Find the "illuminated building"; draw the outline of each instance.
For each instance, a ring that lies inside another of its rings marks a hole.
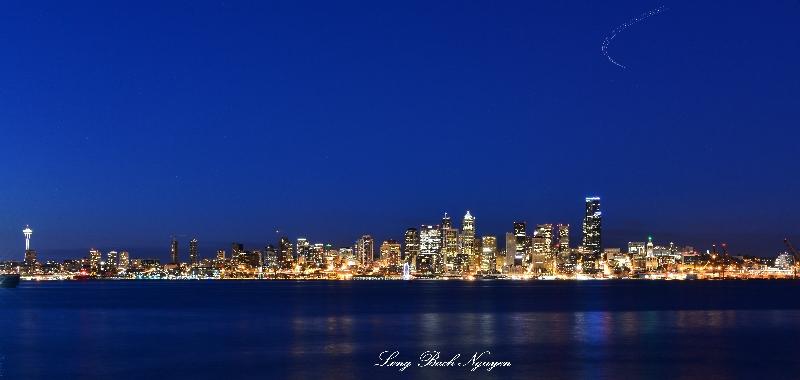
[[[193,265],[194,265],[198,264],[199,260],[198,247],[198,240],[195,238],[190,241],[189,246],[189,263]]]
[[[481,246],[480,265],[479,270],[484,273],[488,273],[497,271],[497,265],[496,261],[497,257],[497,241],[495,236],[483,236],[481,239]]]
[[[94,249],[90,249],[88,259],[91,270],[91,271],[95,272],[99,272],[100,268],[100,263],[102,259],[102,255],[100,251],[97,249],[92,248]]]
[[[265,247],[264,254],[264,266],[268,271],[273,272],[277,271],[279,267],[278,262],[278,253],[274,245],[269,244]]]
[[[324,244],[320,243],[316,243],[310,247],[307,259],[308,266],[316,268],[323,268],[325,259],[325,248]]]
[[[118,266],[119,260],[119,255],[117,251],[112,251],[107,252],[107,257],[106,264],[107,268],[114,269]]]
[[[356,242],[356,250],[355,252],[357,260],[359,264],[362,268],[367,268],[371,267],[374,259],[374,242],[373,238],[369,235],[364,235]]]
[[[223,249],[219,249],[221,250],[217,250],[216,257],[217,260],[224,261],[226,258],[226,251]]]
[[[404,238],[404,245],[403,249],[404,261],[409,264],[411,270],[416,270],[416,265],[417,257],[419,253],[419,231],[415,228],[409,228],[405,231]]]
[[[385,260],[389,269],[390,273],[400,273],[402,267],[401,254],[401,250],[400,243],[394,240],[387,240],[382,243],[380,247],[380,253],[381,259]]]
[[[178,243],[177,239],[173,237],[173,238],[171,242],[170,253],[171,263],[174,264],[178,264],[179,262],[179,250]]]
[[[517,221],[513,223],[513,227],[515,239],[515,247],[514,266],[522,266],[525,264],[527,251],[528,251],[529,241],[526,235],[526,222],[522,221]]]
[[[441,274],[443,270],[442,247],[442,229],[438,226],[422,225],[420,229],[420,244],[417,262],[417,271],[423,275],[432,275]]]
[[[458,273],[465,273],[469,271],[469,267],[478,265],[478,259],[479,255],[476,251],[475,226],[475,219],[468,210],[462,220],[462,229],[460,237],[460,249],[455,262],[455,271]]]
[[[553,245],[553,224],[541,224],[537,226],[531,239],[532,248],[531,263],[530,263],[532,271],[536,273],[548,273],[553,271],[554,264]]]
[[[296,245],[295,258],[299,261],[305,260],[309,256],[310,252],[310,244],[306,238],[301,237],[296,240]]]
[[[451,219],[446,212],[442,220],[441,229],[442,249],[444,265],[446,269],[446,271],[451,272],[455,271],[457,256],[459,253],[458,230],[452,226]]]
[[[628,242],[628,254],[630,257],[632,269],[636,271],[642,271],[646,269],[646,262],[647,258],[646,243],[642,242]]]
[[[129,267],[130,263],[130,259],[129,252],[127,251],[121,251],[119,254],[119,262],[118,267],[123,270],[127,270]]]
[[[281,237],[279,241],[278,262],[279,269],[284,270],[289,270],[293,269],[293,258],[292,245],[290,241],[287,237]]]
[[[791,270],[794,264],[794,259],[792,255],[787,252],[783,252],[782,254],[778,255],[775,261],[774,267],[781,270]]]
[[[239,256],[243,253],[244,253],[244,245],[240,243],[234,242],[233,242],[231,246],[231,259],[233,260],[237,260]]]
[[[586,254],[582,259],[584,272],[590,273],[596,271],[600,260],[602,247],[601,240],[601,220],[602,216],[600,208],[600,197],[587,197],[585,200],[585,213],[583,223],[583,246]]]

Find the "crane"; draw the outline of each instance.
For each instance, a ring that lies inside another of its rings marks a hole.
[[[797,276],[797,266],[798,262],[800,259],[800,255],[788,238],[784,238],[784,243],[791,254],[792,254],[793,258],[794,277],[796,280]]]

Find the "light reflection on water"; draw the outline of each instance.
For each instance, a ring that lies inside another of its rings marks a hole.
[[[576,303],[592,301],[618,291],[608,287],[590,297],[583,293],[597,288],[510,288],[511,302],[488,302],[485,293],[478,304],[471,303],[476,291],[491,292],[495,289],[448,288],[444,291],[436,284],[399,291],[396,284],[374,290],[355,287],[307,288],[286,284],[273,288],[248,289],[247,297],[226,299],[217,305],[203,302],[193,287],[115,288],[62,288],[66,293],[23,290],[0,311],[0,356],[4,356],[6,377],[24,379],[74,377],[140,378],[141,371],[156,371],[169,378],[253,378],[255,373],[268,378],[310,378],[326,372],[329,378],[358,378],[378,376],[400,376],[461,378],[465,373],[442,370],[418,370],[410,375],[372,366],[381,350],[399,350],[406,360],[415,360],[423,350],[440,350],[444,357],[458,353],[466,356],[489,349],[495,360],[511,360],[513,368],[468,376],[503,378],[698,378],[752,377],[757,374],[775,378],[799,367],[795,357],[800,336],[800,312],[796,308],[777,309],[770,303],[766,309],[639,310],[608,302],[615,293],[599,304],[606,309],[574,309]],[[380,291],[415,292],[424,306],[386,301]],[[229,286],[254,286],[246,284],[212,285],[205,292],[231,294]],[[521,295],[540,300],[535,304],[520,304]],[[648,290],[669,299],[669,288]],[[253,293],[266,302],[252,304]],[[294,300],[295,294],[303,294],[303,301]],[[573,297],[565,303],[559,297]]]

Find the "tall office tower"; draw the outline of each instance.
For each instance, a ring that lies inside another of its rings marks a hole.
[[[512,233],[506,233],[505,252],[506,255],[505,266],[509,268],[514,266],[516,261],[516,250],[517,252],[516,243],[516,236]]]
[[[364,235],[356,242],[356,252],[358,264],[363,268],[366,269],[371,267],[374,260],[374,242],[373,238],[369,235]]]
[[[219,249],[221,250],[217,250],[216,257],[216,259],[221,261],[226,259],[226,251],[223,249]]]
[[[325,256],[325,245],[322,243],[315,243],[310,248],[309,253],[306,260],[310,267],[318,268],[324,268]]]
[[[400,273],[402,267],[401,254],[401,250],[400,243],[394,240],[389,239],[383,242],[380,247],[380,255],[382,259],[384,259],[387,264],[390,273]]]
[[[570,240],[569,236],[570,230],[569,224],[558,224],[557,226],[558,234],[558,238],[557,242],[558,252],[561,253],[569,252],[570,248]]]
[[[173,237],[171,242],[170,253],[171,263],[174,264],[178,264],[179,262],[179,256],[178,243],[177,239]]]
[[[231,258],[230,256],[231,261],[236,262],[244,253],[245,252],[244,245],[240,243],[234,242],[233,242],[231,246]]]
[[[465,273],[469,271],[470,266],[474,266],[478,264],[478,252],[476,252],[475,225],[475,219],[468,210],[462,220],[462,229],[460,237],[460,247],[458,255],[456,259],[454,268],[457,273]]]
[[[191,265],[195,265],[199,263],[198,242],[199,241],[195,238],[194,238],[190,241],[189,246],[189,262]]]
[[[483,236],[481,239],[481,246],[480,265],[479,270],[484,273],[496,272],[497,247],[497,241],[495,236]]]
[[[299,261],[303,261],[307,259],[310,252],[310,244],[306,238],[301,237],[296,240],[296,259]]]
[[[628,255],[632,265],[632,269],[636,271],[646,270],[646,262],[647,258],[646,243],[642,242],[628,242]]]
[[[284,270],[293,270],[293,254],[292,245],[288,237],[281,237],[279,241],[278,262],[279,269]]]
[[[405,232],[404,236],[404,240],[403,255],[404,262],[409,264],[410,268],[415,269],[416,267],[416,263],[419,252],[420,239],[418,230],[415,228],[408,228]]]
[[[536,226],[532,240],[532,270],[536,273],[550,273],[554,272],[554,264],[555,266],[553,250],[553,224],[541,224]]]
[[[118,267],[119,261],[119,255],[117,251],[112,250],[107,253],[106,267],[114,269]]]
[[[442,229],[438,226],[422,225],[419,234],[420,237],[419,252],[417,260],[417,270],[420,274],[429,276],[441,274],[443,270],[442,259]]]
[[[101,252],[99,250],[92,248],[89,252],[89,258],[88,256],[90,268],[93,272],[98,272],[100,269],[101,256],[102,256]]]
[[[457,256],[459,253],[459,234],[457,229],[452,226],[451,218],[446,213],[442,220],[441,229],[441,233],[443,256],[444,265],[447,272],[455,271]]]
[[[119,254],[119,263],[118,267],[121,269],[126,270],[129,268],[130,264],[130,259],[129,252],[127,251],[121,251]]]
[[[587,197],[585,200],[585,216],[583,222],[583,245],[586,255],[583,259],[583,269],[591,272],[596,271],[600,262],[600,258],[602,253],[601,238],[601,222],[600,197]]]
[[[264,261],[263,263],[266,270],[270,272],[275,272],[279,268],[278,261],[278,254],[275,246],[269,244],[265,246],[264,255]]]
[[[513,224],[513,228],[515,239],[515,250],[514,266],[522,266],[526,264],[527,258],[525,257],[528,252],[529,240],[526,234],[526,222],[522,221],[515,221]]]

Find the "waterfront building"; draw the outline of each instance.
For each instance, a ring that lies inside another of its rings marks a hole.
[[[130,259],[129,252],[127,251],[121,251],[119,254],[119,259],[118,268],[122,270],[126,270],[129,268],[130,264]]]
[[[405,232],[404,237],[403,258],[405,262],[409,264],[411,271],[416,270],[416,266],[417,258],[419,253],[419,249],[420,239],[418,230],[415,228],[408,228]]]
[[[420,229],[420,249],[417,261],[417,270],[420,274],[429,276],[432,275],[441,274],[444,268],[442,256],[442,229],[438,226],[426,225],[422,225]]]
[[[226,258],[226,251],[223,249],[218,249],[216,255],[216,259],[220,261],[224,261]]]
[[[107,253],[106,268],[111,269],[116,269],[119,263],[119,255],[117,251],[112,250]]]
[[[190,241],[189,246],[189,263],[192,265],[197,265],[199,262],[198,239],[194,238]]]
[[[355,252],[358,263],[363,269],[368,269],[371,267],[374,260],[374,239],[369,235],[363,235],[356,243],[356,248]]]
[[[380,250],[380,255],[381,259],[385,261],[390,273],[400,274],[402,268],[401,253],[401,248],[400,243],[394,240],[387,240],[381,243]]]
[[[539,274],[546,273],[553,273],[555,264],[553,250],[553,224],[541,224],[537,226],[531,239],[532,251],[530,268],[532,272]]]
[[[583,244],[585,255],[582,259],[584,273],[592,273],[599,269],[600,260],[602,252],[601,235],[601,223],[602,215],[600,207],[600,197],[587,197],[585,200],[585,213],[583,223]]]
[[[303,237],[299,237],[301,238],[297,238],[296,243],[295,258],[299,261],[303,261],[307,258],[310,253],[310,244],[308,240]]]
[[[506,236],[505,243],[505,267],[510,268],[514,266],[516,261],[516,236],[512,233],[506,233],[505,238]]]
[[[442,220],[441,229],[441,234],[443,259],[446,272],[456,272],[456,263],[459,252],[459,234],[457,229],[452,226],[451,219],[446,212]]]
[[[174,264],[178,264],[179,262],[179,250],[178,243],[177,239],[173,237],[171,243],[170,249],[170,253],[171,263]]]
[[[288,271],[293,269],[294,262],[292,245],[288,237],[280,237],[278,247],[278,265],[280,270]]]
[[[497,240],[495,236],[484,236],[480,238],[481,244],[480,263],[479,270],[484,273],[497,272]]]
[[[513,228],[515,239],[515,245],[514,266],[521,267],[525,265],[528,261],[526,257],[528,253],[529,242],[528,238],[526,234],[526,222],[522,221],[515,221],[513,224]]]
[[[102,258],[102,253],[97,249],[92,248],[89,252],[89,256],[88,258],[89,264],[91,271],[96,273],[100,271],[100,265]]]
[[[479,253],[476,249],[478,245],[475,238],[476,231],[475,226],[475,216],[474,218],[468,210],[462,220],[462,228],[460,236],[460,247],[454,264],[454,269],[456,273],[466,273],[470,271],[470,267],[474,268],[478,266],[479,262]]]

